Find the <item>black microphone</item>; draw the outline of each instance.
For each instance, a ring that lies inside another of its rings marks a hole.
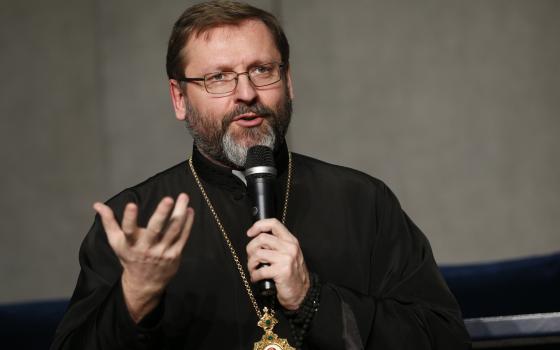
[[[275,166],[272,150],[269,147],[257,145],[252,147],[248,150],[244,173],[247,183],[247,191],[253,205],[251,209],[254,222],[263,219],[275,217],[275,201],[274,184],[277,172]],[[258,284],[260,292],[262,296],[272,296],[276,294],[276,288],[273,280],[261,280]]]

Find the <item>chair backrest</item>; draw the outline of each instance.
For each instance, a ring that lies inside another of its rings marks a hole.
[[[49,300],[24,303],[4,304],[0,306],[0,344],[2,344],[2,348],[10,349],[11,348],[16,349],[43,350],[49,348],[55,331],[65,312],[68,305],[69,300]]]
[[[497,262],[473,264],[457,266],[442,266],[440,269],[450,289],[457,299],[461,307],[464,318],[542,313],[560,311],[560,253],[549,255]]]

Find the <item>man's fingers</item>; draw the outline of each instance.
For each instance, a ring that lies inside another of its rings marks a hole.
[[[136,204],[132,203],[128,203],[124,210],[121,228],[128,240],[129,239],[134,239],[138,228],[137,226],[137,222],[138,208]]]
[[[288,240],[292,241],[296,240],[295,238],[289,231],[281,222],[276,219],[265,219],[255,222],[253,225],[247,232],[248,237],[254,237],[261,233],[271,233],[275,236],[283,240]]]
[[[148,222],[147,229],[152,232],[154,236],[160,233],[164,228],[166,224],[174,202],[172,198],[168,197],[164,197],[160,202],[157,207],[155,211]],[[155,237],[148,237],[152,239]]]
[[[253,254],[257,251],[262,249],[277,250],[280,248],[281,243],[279,240],[279,238],[267,233],[263,233],[258,235],[258,236],[254,238],[247,244],[246,249],[247,253],[249,256]]]
[[[173,211],[169,218],[169,222],[164,233],[160,243],[166,247],[171,245],[177,240],[180,235],[186,220],[186,214],[188,202],[188,196],[182,192],[177,198]]]
[[[249,271],[251,282],[255,283],[256,282],[265,279],[269,279],[274,280],[279,277],[283,268],[280,264],[272,264],[264,266],[258,268],[254,268]]]
[[[180,237],[177,243],[182,248],[184,246],[190,235],[192,226],[194,221],[194,209],[188,206],[187,211],[187,218]]]
[[[114,216],[112,209],[106,205],[98,202],[93,205],[94,210],[98,213],[101,219],[102,224],[107,236],[108,241],[111,246],[116,253],[119,245],[118,243],[122,236],[122,232]]]
[[[255,283],[261,280],[274,280],[274,275],[275,277],[276,273],[272,267],[266,266],[265,267],[255,270],[250,273],[250,279],[252,283]]]
[[[267,264],[272,266],[279,263],[282,264],[286,260],[284,254],[280,252],[265,249],[261,249],[253,254],[248,256],[248,260],[247,265],[248,271],[250,272],[255,269],[257,269],[263,264]]]
[[[176,255],[180,255],[187,241],[190,236],[192,226],[194,221],[194,217],[195,213],[193,208],[188,207],[186,210],[186,220],[180,235],[178,239],[174,243],[169,250],[170,254]]]
[[[121,231],[120,227],[115,219],[114,214],[111,208],[106,205],[102,203],[96,202],[93,206],[94,210],[99,214],[101,218],[102,224],[106,232],[112,234]]]

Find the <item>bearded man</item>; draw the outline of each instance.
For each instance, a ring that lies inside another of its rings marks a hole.
[[[170,91],[177,120],[185,121],[195,141],[191,158],[117,195],[104,204],[93,204],[98,214],[80,250],[81,273],[68,310],[57,331],[52,349],[291,349],[466,349],[470,345],[457,305],[439,273],[426,238],[401,209],[397,199],[381,181],[354,170],[332,165],[288,151],[284,138],[290,121],[293,94],[288,42],[278,22],[271,14],[245,4],[224,1],[200,4],[187,9],[174,25],[166,57]],[[275,186],[277,218],[253,221],[243,172],[249,148],[258,145],[272,148],[278,174]],[[277,292],[271,301],[260,297],[252,282],[273,280]]]

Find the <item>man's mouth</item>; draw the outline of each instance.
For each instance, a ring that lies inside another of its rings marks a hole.
[[[246,113],[238,115],[237,116],[233,118],[233,122],[237,125],[246,128],[259,126],[263,121],[264,120],[264,116],[253,113]]]

